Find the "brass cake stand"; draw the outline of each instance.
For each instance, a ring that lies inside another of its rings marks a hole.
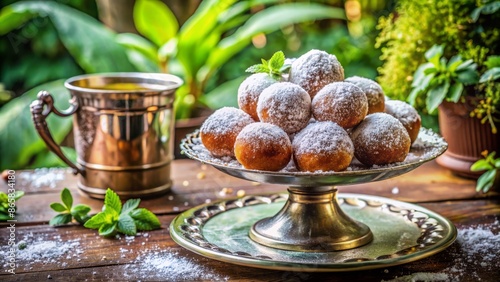
[[[277,172],[262,171],[245,169],[233,159],[220,159],[212,157],[201,143],[198,131],[188,135],[181,144],[181,149],[188,157],[211,165],[227,174],[244,179],[264,183],[288,185],[288,194],[249,197],[199,206],[183,213],[172,222],[170,230],[173,239],[181,245],[200,254],[217,259],[250,266],[275,269],[300,270],[304,271],[304,267],[310,271],[339,271],[383,267],[422,258],[442,250],[451,244],[456,238],[456,230],[451,222],[437,214],[418,206],[385,198],[364,195],[344,194],[338,195],[335,186],[378,181],[398,176],[412,170],[442,154],[448,146],[442,138],[428,130],[422,129],[405,162],[377,167],[367,168],[354,161],[346,171],[314,173],[294,171],[293,167]],[[394,249],[395,240],[401,241],[401,233],[409,234],[410,239]],[[221,240],[213,234],[220,234],[220,228],[224,229],[226,240]],[[392,226],[380,227],[390,221]],[[391,231],[400,238],[391,237]],[[360,251],[371,253],[360,255]],[[389,258],[390,262],[379,262]],[[302,260],[310,255],[309,261]],[[418,224],[413,220],[419,217]],[[428,244],[422,241],[433,242]]]

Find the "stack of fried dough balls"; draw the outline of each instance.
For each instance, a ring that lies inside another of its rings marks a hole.
[[[265,73],[251,74],[238,88],[238,108],[222,108],[216,111],[205,121],[200,130],[201,142],[214,157],[233,157],[247,169],[278,171],[289,165],[291,159],[299,171],[313,172],[342,171],[348,168],[354,157],[365,166],[383,165],[404,161],[420,129],[420,117],[413,107],[401,101],[387,101],[381,87],[373,80],[356,76],[344,79],[344,69],[335,56],[319,50],[311,50],[291,63],[289,75],[278,80]]]

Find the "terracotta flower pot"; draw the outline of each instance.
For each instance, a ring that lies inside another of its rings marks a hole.
[[[474,162],[482,158],[481,152],[485,150],[500,152],[500,134],[493,134],[489,124],[482,124],[478,118],[472,118],[469,116],[470,110],[474,107],[469,104],[463,103],[459,103],[443,102],[439,107],[439,123],[441,134],[449,144],[448,150],[436,160],[439,165],[449,169],[454,173],[461,176],[472,178],[477,178],[483,173],[479,172],[471,172],[470,167]]]

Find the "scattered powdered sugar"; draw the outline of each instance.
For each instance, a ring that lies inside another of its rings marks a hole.
[[[56,188],[58,182],[64,180],[66,175],[72,169],[66,168],[38,168],[33,171],[20,172],[18,177],[19,185],[32,187],[37,188],[45,187]]]
[[[21,265],[27,266],[34,263],[51,264],[58,264],[63,267],[67,264],[66,260],[78,257],[83,252],[80,248],[80,239],[64,240],[58,235],[54,237],[48,238],[50,235],[36,234],[36,239],[34,233],[28,233],[17,243],[15,256],[17,269]],[[10,246],[6,244],[0,247],[0,257],[7,258],[10,253]],[[13,267],[7,267],[8,262],[6,259],[4,266],[5,269]]]
[[[368,102],[365,94],[359,87],[351,83],[343,82],[334,82],[321,89],[313,99],[312,104],[312,110],[314,118],[321,121],[331,121],[335,122],[344,128],[350,128],[355,126],[361,122],[364,119],[368,112]]]
[[[438,273],[424,273],[420,272],[395,278],[387,281],[395,282],[416,281],[480,281],[487,277],[481,277],[476,270],[481,269],[487,273],[492,274],[498,266],[498,261],[500,261],[500,223],[497,218],[493,223],[480,225],[474,227],[462,228],[458,229],[456,244],[455,248],[450,251],[453,259],[451,266],[444,269]]]
[[[257,111],[260,121],[270,123],[280,127],[289,134],[297,132],[307,125],[311,116],[311,99],[307,92],[299,86],[289,82],[280,82],[267,87],[261,94],[258,100],[257,107]]]
[[[144,251],[137,257],[133,263],[126,266],[123,275],[126,278],[137,277],[139,273],[141,277],[145,277],[149,280],[168,281],[228,281],[230,277],[222,276],[214,272],[210,268],[200,265],[196,259],[191,259],[180,256],[178,252],[175,252],[169,249],[163,250],[152,250]]]
[[[450,277],[447,274],[443,273],[430,273],[418,272],[412,274],[400,277],[390,280],[381,280],[384,282],[419,282],[417,281],[424,282],[429,282],[446,281],[450,281]]]
[[[299,85],[308,92],[311,97],[314,97],[318,91],[326,85],[332,82],[341,81],[344,79],[344,71],[342,66],[335,56],[324,51],[313,49],[298,58],[292,62],[290,70],[289,81],[298,85]]]

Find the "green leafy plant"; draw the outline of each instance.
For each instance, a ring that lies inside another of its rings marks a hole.
[[[93,229],[98,229],[99,235],[106,236],[112,236],[118,233],[122,233],[126,235],[136,235],[137,231],[147,231],[160,228],[160,222],[156,216],[150,211],[144,208],[138,208],[141,199],[130,199],[123,204],[123,207],[118,195],[109,188],[106,192],[104,203],[103,210],[85,222],[84,226]]]
[[[159,66],[162,71],[177,74],[184,79],[185,83],[177,92],[175,104],[177,118],[187,118],[191,116],[195,108],[207,104],[204,100],[211,99],[209,95],[217,95],[222,90],[217,87],[209,91],[207,85],[212,77],[220,68],[251,43],[252,38],[257,35],[270,33],[291,24],[321,19],[344,19],[344,10],[315,3],[281,3],[277,0],[234,1],[208,0],[202,2],[195,12],[181,27],[168,7],[160,1],[137,0],[134,9],[134,20],[137,30],[149,40],[145,40],[139,36],[131,34],[120,34],[117,40],[133,52],[139,64],[150,66]],[[230,87],[237,90],[237,83],[232,83]],[[258,8],[258,13],[250,10]]]
[[[479,1],[471,0],[458,1],[454,0],[400,0],[393,13],[379,19],[378,27],[381,31],[377,39],[376,45],[382,52],[383,66],[379,69],[380,75],[378,79],[386,95],[394,99],[405,100],[412,100],[415,107],[424,113],[429,109],[434,109],[437,104],[444,99],[455,101],[461,96],[472,96],[477,101],[479,109],[481,103],[489,106],[474,114],[482,119],[489,114],[485,111],[500,111],[500,102],[488,98],[499,94],[495,94],[496,88],[489,83],[485,83],[483,77],[488,71],[488,59],[500,55],[500,26],[496,23],[500,22],[500,1],[490,0]],[[437,59],[432,67],[425,62],[432,56],[426,56],[435,44],[444,46],[441,58],[456,58],[448,60],[445,68]],[[470,60],[474,62],[468,66],[468,72],[458,68],[459,65]],[[433,91],[425,95],[416,95],[424,86]],[[478,73],[483,75],[480,79],[470,84],[476,77],[472,70],[473,65]],[[431,76],[438,78],[441,74],[441,82],[436,79],[430,84]],[[496,77],[489,75],[496,71],[491,70],[486,77]],[[460,82],[465,87],[460,91]],[[424,83],[423,87],[417,84]]]
[[[16,206],[12,207],[10,205],[8,194],[4,193],[5,192],[0,192],[0,221],[5,221],[13,219],[12,216],[15,212],[16,210]],[[16,201],[19,199],[23,196],[24,196],[24,192],[22,191],[15,191],[14,195],[10,198]],[[14,208],[14,212],[11,211],[13,210],[8,210]]]
[[[74,218],[79,224],[84,224],[90,217],[88,214],[91,209],[88,205],[80,204],[73,206],[73,198],[68,188],[64,188],[61,192],[61,203],[54,202],[50,204],[50,207],[59,214],[52,218],[48,223],[53,226],[62,225],[72,222]]]
[[[472,59],[465,60],[459,55],[455,55],[449,60],[443,57],[444,45],[434,45],[424,54],[428,62],[421,65],[417,68],[413,77],[412,87],[413,89],[408,98],[409,102],[414,106],[418,95],[426,95],[426,108],[429,113],[434,113],[438,107],[444,100],[457,103],[465,93],[464,86],[475,84],[479,81],[479,75],[476,70],[477,66]]]
[[[255,73],[266,73],[270,76],[276,79],[280,80],[283,74],[289,69],[290,65],[288,64],[285,65],[285,54],[281,51],[277,51],[279,52],[274,53],[272,57],[268,61],[264,59],[261,59],[262,63],[253,65],[246,69],[246,72]]]
[[[478,192],[482,191],[484,193],[488,192],[495,184],[499,185],[500,183],[496,183],[500,180],[500,177],[497,176],[500,175],[500,157],[495,159],[496,152],[492,152],[488,154],[485,150],[482,154],[484,158],[477,161],[470,167],[471,171],[484,171],[484,173],[478,178],[476,186],[476,191]]]
[[[141,199],[129,199],[122,205],[120,198],[115,192],[108,188],[105,195],[103,210],[91,217],[87,214],[92,210],[89,206],[83,204],[73,205],[73,198],[69,189],[65,188],[61,192],[61,199],[62,203],[52,203],[50,207],[59,214],[50,220],[49,225],[63,225],[72,222],[73,219],[87,228],[94,229],[98,229],[99,235],[106,236],[112,236],[118,233],[129,235],[136,235],[138,231],[147,231],[160,228],[161,224],[157,217],[150,211],[144,208],[138,208]]]
[[[479,118],[483,124],[487,122],[490,124],[493,134],[498,132],[496,125],[500,120],[500,56],[489,56],[485,64],[488,68],[486,72],[482,74],[479,81],[480,83],[479,88],[484,95],[480,101],[469,115],[472,117]]]

